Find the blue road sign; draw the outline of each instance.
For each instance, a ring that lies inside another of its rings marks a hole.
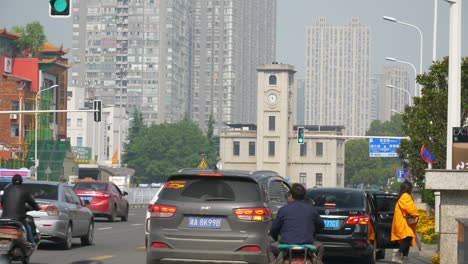
[[[405,173],[405,169],[398,169],[397,172],[397,181],[402,182],[404,181],[406,176]]]
[[[291,183],[291,179],[288,175],[288,177],[285,178],[287,179],[285,179],[287,183]]]
[[[369,156],[372,157],[398,157],[396,151],[400,146],[400,139],[380,138],[372,138],[370,139],[369,140]]]

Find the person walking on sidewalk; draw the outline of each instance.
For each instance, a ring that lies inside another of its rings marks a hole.
[[[400,263],[406,263],[411,245],[412,248],[416,243],[416,226],[419,215],[418,210],[411,195],[413,186],[409,181],[404,181],[400,186],[399,198],[395,206],[391,232],[391,241],[398,241],[399,245],[398,253],[397,251],[391,260]]]

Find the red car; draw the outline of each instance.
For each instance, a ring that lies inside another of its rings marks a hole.
[[[120,217],[122,221],[128,221],[129,205],[127,200],[125,197],[128,193],[124,191],[123,193],[114,183],[107,181],[82,181],[75,184],[74,189],[82,201],[88,200],[90,204],[86,206],[91,210],[96,217],[107,217],[111,223],[115,221],[116,217]]]

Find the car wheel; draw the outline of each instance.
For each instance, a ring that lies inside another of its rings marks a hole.
[[[109,221],[111,222],[115,222],[116,220],[117,215],[117,211],[115,207],[114,207],[109,217],[108,218]]]
[[[371,247],[372,247],[372,251],[370,255],[365,256],[365,263],[370,264],[375,264],[376,262],[376,257],[377,247],[376,240],[374,240]]]
[[[128,221],[129,210],[127,205],[127,209],[126,212],[124,216],[121,216],[121,221],[126,222]]]
[[[66,238],[65,239],[62,243],[62,249],[67,250],[71,249],[72,245],[72,227],[70,223],[67,228]]]
[[[89,226],[87,234],[85,236],[81,237],[81,245],[84,246],[88,246],[93,244],[94,240],[94,224],[92,221]]]

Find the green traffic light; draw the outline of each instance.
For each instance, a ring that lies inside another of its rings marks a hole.
[[[298,141],[299,143],[303,143],[303,139],[301,138],[299,138]]]
[[[67,1],[65,0],[56,0],[54,4],[53,3],[54,9],[58,12],[62,12],[66,10],[68,6]]]

